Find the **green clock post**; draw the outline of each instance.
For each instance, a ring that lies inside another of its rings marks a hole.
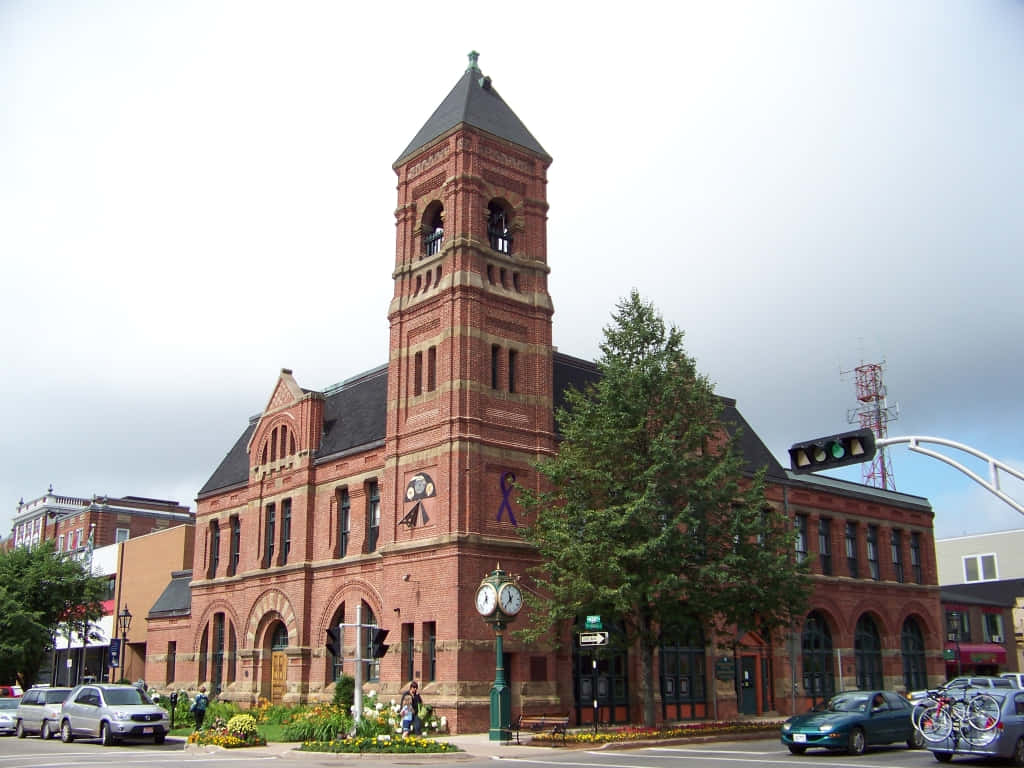
[[[489,739],[493,741],[506,741],[510,739],[511,727],[511,701],[510,692],[505,678],[503,646],[503,634],[508,624],[515,619],[524,604],[521,589],[510,574],[500,568],[500,564],[483,579],[476,593],[475,604],[477,610],[486,622],[492,624],[495,632],[496,665],[494,682],[490,694],[490,720]]]

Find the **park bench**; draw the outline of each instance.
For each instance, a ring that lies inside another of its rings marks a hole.
[[[569,715],[554,714],[532,715],[521,714],[512,725],[516,735],[516,743],[520,744],[520,731],[529,730],[533,732],[548,731],[554,736],[560,733],[565,744]]]

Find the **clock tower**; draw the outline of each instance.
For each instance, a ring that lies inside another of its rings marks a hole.
[[[474,51],[464,74],[393,165],[398,177],[394,292],[389,311],[390,334],[385,475],[394,507],[383,518],[395,526],[395,541],[466,534],[515,537],[516,516],[511,483],[534,483],[529,463],[553,452],[551,301],[548,291],[546,171],[552,160],[479,69]],[[418,475],[430,479],[435,496],[417,508],[406,490]]]

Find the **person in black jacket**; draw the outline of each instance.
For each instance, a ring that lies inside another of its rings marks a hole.
[[[419,692],[418,682],[414,680],[410,683],[408,691],[403,693],[400,702],[400,706],[405,704],[407,696],[412,709],[412,722],[411,729],[413,734],[421,736],[423,724],[419,714],[420,707],[423,705],[423,700]]]

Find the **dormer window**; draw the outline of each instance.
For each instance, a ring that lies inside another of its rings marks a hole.
[[[434,203],[428,208],[423,229],[424,256],[428,257],[435,255],[440,252],[444,234],[443,219],[443,209],[440,203]]]
[[[490,247],[500,253],[507,254],[511,253],[511,235],[508,227],[509,217],[505,207],[497,201],[491,201],[488,206],[488,235]]]
[[[296,446],[294,433],[286,425],[282,424],[272,430],[265,440],[260,451],[260,463],[264,464],[276,462],[279,458],[283,459],[296,453]]]

